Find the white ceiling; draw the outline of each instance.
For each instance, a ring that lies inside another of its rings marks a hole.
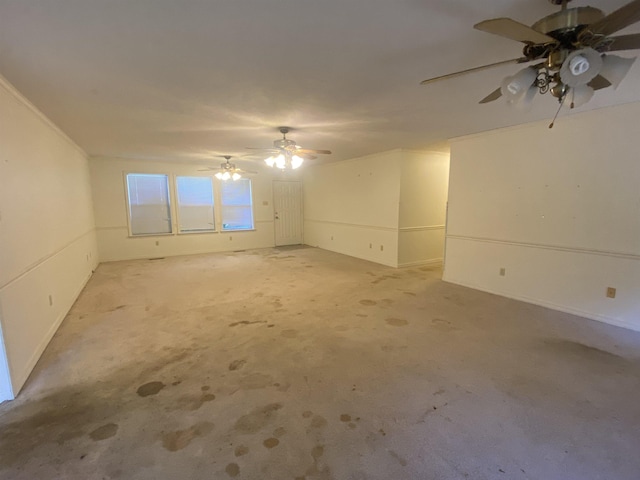
[[[481,106],[477,102],[498,86],[502,78],[519,67],[505,66],[427,86],[418,85],[425,78],[520,56],[520,44],[472,29],[473,24],[488,18],[508,16],[528,24],[558,10],[546,0],[191,0],[0,0],[0,72],[89,154],[184,161],[201,160],[212,154],[246,154],[245,146],[268,147],[279,135],[275,128],[284,124],[298,129],[289,136],[304,147],[334,150],[330,160],[340,160],[400,147],[413,149],[446,148],[446,138],[553,117],[558,103],[548,95],[538,97],[531,112],[516,111],[500,101]],[[583,110],[640,100],[640,61],[618,89],[601,90]],[[592,5],[610,13],[628,0],[592,0]],[[576,0],[570,6],[585,6],[586,1]],[[637,24],[622,33],[639,32]]]

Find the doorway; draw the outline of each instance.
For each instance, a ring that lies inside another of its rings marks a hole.
[[[297,245],[302,243],[303,239],[303,226],[302,193],[301,182],[295,181],[273,181],[274,209],[275,246]]]

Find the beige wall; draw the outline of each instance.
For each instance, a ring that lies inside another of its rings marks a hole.
[[[446,247],[445,280],[627,327],[640,330],[640,165],[636,139],[639,134],[640,102],[563,117],[549,130],[547,121],[453,140],[449,199],[448,236]],[[607,286],[617,288],[616,299],[605,298]],[[506,268],[506,276],[499,276],[500,268]]]
[[[421,152],[402,150],[402,170],[400,191],[398,252],[398,266],[424,265],[442,263],[444,250],[444,238],[449,169],[449,154],[433,152]]]
[[[308,167],[304,174],[304,238],[306,244],[391,266],[397,266],[398,250],[397,234],[399,210],[399,195],[401,171],[401,150],[395,150],[340,162]]]
[[[257,165],[255,168],[260,170],[259,174],[251,176],[254,208],[255,231],[220,232],[218,226],[218,232],[208,233],[160,235],[129,237],[124,174],[129,173],[155,173],[173,175],[206,175],[206,172],[198,171],[204,166],[191,164],[159,162],[144,160],[132,160],[113,158],[91,158],[90,163],[91,176],[98,242],[101,261],[111,261],[127,259],[147,258],[272,247],[274,243],[272,180],[280,178],[280,173]],[[174,208],[172,222],[175,230],[176,221]]]
[[[416,152],[398,149],[392,151],[308,168],[304,174],[305,236],[306,244],[395,267],[441,262],[444,238],[444,222],[447,190],[448,156],[429,152]]]
[[[19,391],[41,354],[98,263],[87,157],[78,147],[0,76],[0,318],[11,382],[11,389],[0,372],[0,399],[10,398]]]

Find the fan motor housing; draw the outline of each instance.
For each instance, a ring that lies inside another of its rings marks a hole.
[[[545,17],[532,25],[533,29],[539,32],[550,36],[556,39],[565,46],[569,46],[577,40],[577,36],[584,27],[600,20],[605,17],[605,13],[596,8],[590,7],[579,7],[575,8],[567,9]]]

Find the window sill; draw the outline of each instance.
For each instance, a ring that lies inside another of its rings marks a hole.
[[[216,230],[202,230],[200,231],[182,231],[177,233],[177,235],[190,235],[197,234],[217,234],[220,232]]]

